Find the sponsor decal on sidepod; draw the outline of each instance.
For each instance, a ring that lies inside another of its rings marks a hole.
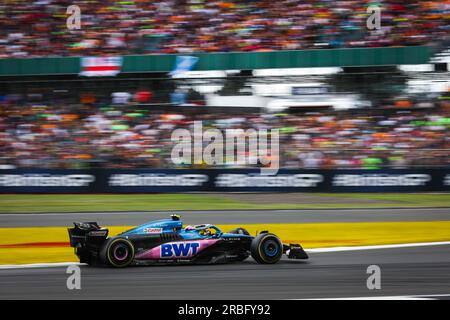
[[[163,228],[144,228],[143,232],[147,234],[150,233],[161,233],[163,230]]]
[[[141,253],[136,256],[137,259],[142,259],[155,260],[166,259],[187,258],[191,258],[193,257],[206,248],[216,243],[219,240],[199,240],[197,241],[191,241],[173,242],[165,243],[161,245]]]

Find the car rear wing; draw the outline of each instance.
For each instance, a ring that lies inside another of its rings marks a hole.
[[[99,226],[97,222],[74,222],[74,228],[68,228],[69,237],[70,241],[70,246],[75,248],[88,247],[93,247],[101,245],[107,239],[109,231],[107,228],[103,228]]]

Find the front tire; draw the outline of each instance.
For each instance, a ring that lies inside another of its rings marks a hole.
[[[132,263],[134,259],[135,251],[133,244],[128,239],[122,238],[113,238],[105,244],[101,254],[107,264],[117,268],[127,267]]]
[[[252,240],[251,247],[251,255],[256,262],[260,264],[272,264],[277,263],[281,259],[283,252],[283,246],[281,241],[278,237],[273,234],[269,233],[262,233]]]

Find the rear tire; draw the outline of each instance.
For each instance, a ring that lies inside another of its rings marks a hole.
[[[283,252],[283,246],[281,241],[278,237],[273,234],[269,233],[262,233],[252,240],[251,247],[251,255],[256,262],[260,264],[272,264],[277,263],[281,259]]]
[[[101,255],[106,263],[114,267],[119,268],[126,267],[130,265],[134,260],[135,250],[133,244],[128,239],[122,238],[113,238],[107,242],[102,250]]]

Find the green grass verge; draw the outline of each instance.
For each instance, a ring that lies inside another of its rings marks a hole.
[[[0,213],[15,213],[22,212],[26,213],[45,212],[86,212],[109,211],[145,211],[168,210],[228,210],[251,209],[305,209],[328,208],[362,208],[411,207],[450,207],[450,194],[313,194],[317,197],[338,197],[349,200],[342,203],[336,204],[321,203],[320,198],[313,204],[271,203],[260,204],[256,203],[248,203],[225,198],[219,195],[203,194],[143,194],[121,195],[112,194],[78,195],[22,195],[16,194],[8,195],[2,194],[0,198]],[[377,200],[380,202],[367,204],[355,203],[352,199],[360,198]]]

